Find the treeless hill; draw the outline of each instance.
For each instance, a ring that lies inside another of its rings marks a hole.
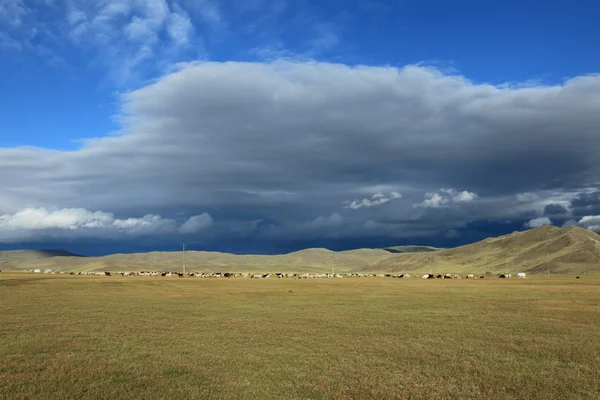
[[[185,251],[186,271],[229,272],[329,272],[333,269],[337,272],[347,272],[351,270],[361,268],[391,256],[389,252],[382,249],[364,249],[336,252],[325,249],[307,249],[283,255],[238,255],[226,253],[198,251]],[[46,259],[32,260],[17,264],[15,268],[28,270],[36,268],[44,269],[49,268],[58,271],[181,271],[183,261],[181,252],[151,252],[134,254],[117,254],[100,257],[73,258],[69,257],[55,257]]]
[[[464,273],[482,274],[486,272],[499,273],[509,272],[544,273],[600,273],[600,236],[592,231],[574,227],[570,228],[542,227],[485,240],[456,248],[431,251],[393,254],[383,249],[364,249],[336,252],[325,249],[307,249],[283,255],[237,255],[217,252],[187,251],[185,255],[186,271],[225,272],[332,272],[367,272]],[[100,257],[78,257],[67,252],[53,251],[12,251],[0,253],[0,269],[12,269],[23,270],[52,268],[56,271],[178,271],[182,270],[182,252],[156,252],[132,254],[117,254]]]
[[[475,243],[451,249],[447,249],[429,253],[398,254],[367,267],[359,268],[360,271],[444,273],[467,273],[482,274],[486,272],[501,273],[508,272],[513,274],[517,272],[536,273],[600,273],[600,235],[588,230],[576,227],[562,228],[544,226],[539,228],[488,239]]]
[[[19,266],[26,264],[47,260],[54,257],[73,258],[78,258],[82,256],[60,249],[54,249],[50,250],[43,249],[39,250],[20,250],[0,251],[0,270],[7,270],[20,269]]]

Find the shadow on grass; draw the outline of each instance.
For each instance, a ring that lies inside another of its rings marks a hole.
[[[132,375],[130,372],[124,371],[118,371],[112,375],[112,382],[115,383],[126,383],[131,381],[132,379]]]
[[[188,375],[192,373],[192,371],[188,369],[184,369],[172,368],[171,369],[167,369],[163,370],[163,375],[166,376],[179,376]]]
[[[328,400],[328,398],[321,394],[308,389],[305,389],[298,391],[297,395],[302,398],[310,399],[315,400]]]

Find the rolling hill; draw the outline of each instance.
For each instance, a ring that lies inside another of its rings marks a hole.
[[[56,257],[67,258],[80,258],[85,257],[65,250],[55,249],[50,250],[44,249],[38,250],[22,250],[0,251],[0,270],[22,269],[22,266],[32,264],[30,263],[42,262]]]
[[[259,272],[263,271],[278,272],[330,272],[334,270],[338,272],[347,272],[351,270],[361,268],[390,256],[390,252],[380,249],[362,249],[337,252],[319,248],[315,249],[307,249],[283,255],[236,255],[227,253],[196,251],[185,251],[185,257],[186,271],[239,272]],[[117,254],[100,257],[88,257],[84,258],[70,257],[32,258],[19,263],[13,263],[15,269],[25,270],[50,268],[56,271],[150,271],[180,271],[182,267],[182,252],[150,252],[133,254]]]
[[[464,246],[427,253],[397,254],[368,266],[358,269],[359,271],[388,272],[459,273],[469,273],[482,274],[486,272],[501,273],[507,272],[546,273],[600,273],[600,235],[588,230],[576,227],[562,228],[546,226],[530,230],[488,239]]]
[[[198,251],[186,251],[185,256],[186,271],[231,272],[332,272],[369,272],[392,273],[400,272],[419,273],[472,273],[476,274],[509,272],[544,273],[600,273],[600,235],[588,230],[573,227],[569,228],[542,227],[484,240],[476,243],[449,249],[437,249],[426,246],[400,246],[393,248],[401,252],[391,253],[389,249],[364,249],[336,252],[321,248],[307,249],[283,255],[237,255],[226,253]],[[83,257],[61,250],[22,250],[0,252],[0,269],[13,270],[25,270],[50,268],[56,271],[180,271],[182,267],[182,252],[155,252],[131,254],[116,254],[100,257]]]

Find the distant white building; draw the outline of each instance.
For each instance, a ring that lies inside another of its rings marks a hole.
[[[520,278],[526,278],[526,274],[522,272],[520,272],[516,275]]]

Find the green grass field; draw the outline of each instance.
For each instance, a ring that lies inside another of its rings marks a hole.
[[[545,399],[600,399],[600,277],[531,277],[527,279],[437,280],[375,278],[323,280],[271,279],[267,280],[122,277],[43,276],[24,273],[1,273],[0,278],[0,399]]]

